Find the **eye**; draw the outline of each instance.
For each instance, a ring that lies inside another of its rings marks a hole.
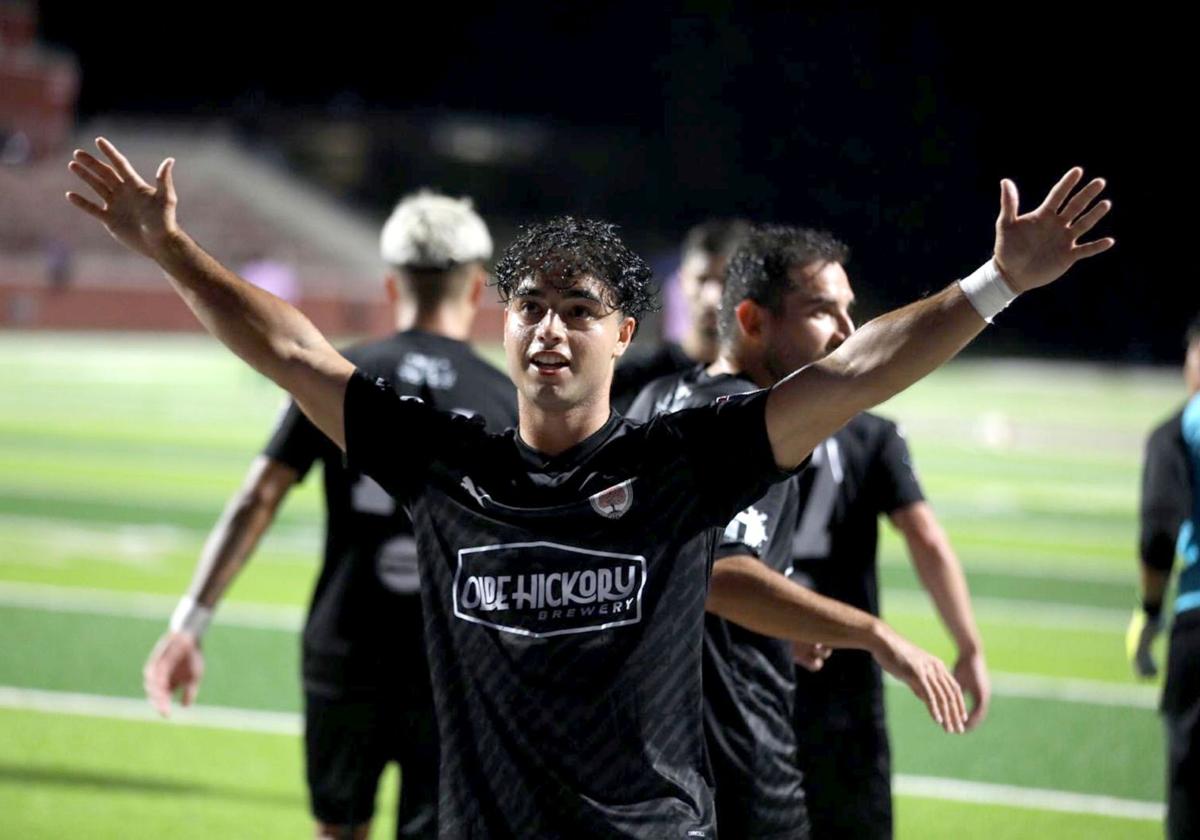
[[[593,317],[593,312],[586,306],[582,305],[578,305],[570,308],[567,313],[568,317],[575,319],[585,319]]]

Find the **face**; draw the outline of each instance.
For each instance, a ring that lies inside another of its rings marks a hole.
[[[853,332],[855,328],[850,312],[855,300],[847,275],[840,263],[828,262],[792,267],[789,271],[793,290],[785,295],[779,315],[764,311],[763,338],[765,368],[777,380],[800,368],[819,360],[840,346]]]
[[[680,286],[688,306],[691,322],[698,333],[705,339],[715,343],[717,339],[717,318],[723,292],[728,261],[725,256],[710,254],[703,251],[692,251],[686,255],[680,268]]]
[[[520,395],[544,410],[563,411],[584,404],[607,400],[615,359],[622,355],[632,338],[635,321],[607,304],[606,286],[593,278],[585,276],[572,281],[564,290],[542,279],[527,279],[518,286],[506,309],[504,342],[509,373]]]

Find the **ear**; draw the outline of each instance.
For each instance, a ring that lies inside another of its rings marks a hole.
[[[486,269],[481,267],[472,275],[471,284],[468,293],[468,301],[474,308],[479,306],[487,284],[488,275]]]
[[[761,338],[764,325],[764,312],[762,307],[754,301],[749,299],[744,299],[736,305],[734,312],[739,330],[744,336],[753,339]]]
[[[394,306],[399,303],[401,296],[396,276],[390,272],[385,275],[384,283],[385,293],[389,304]]]
[[[624,354],[628,348],[635,334],[637,322],[633,317],[626,316],[619,325],[618,342],[614,351],[614,358],[618,358]]]

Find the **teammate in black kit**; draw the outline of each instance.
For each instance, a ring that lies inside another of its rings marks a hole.
[[[714,770],[719,826],[723,836],[743,838],[807,837],[807,820],[793,718],[795,679],[791,644],[734,625],[722,617],[724,572],[730,564],[756,559],[780,573],[791,572],[793,537],[800,499],[796,481],[775,484],[767,494],[731,522],[718,552],[709,599],[704,656],[705,725]],[[842,343],[854,330],[846,306],[837,306],[819,281],[789,274],[787,260],[770,258],[783,242],[790,247],[787,257],[806,267],[826,256],[833,239],[808,231],[771,226],[751,233],[733,262],[737,267],[720,308],[720,354],[714,364],[657,380],[643,391],[628,414],[633,420],[707,403],[722,395],[771,386],[819,347],[827,351]],[[852,626],[879,622],[873,615],[813,594],[810,590],[780,581],[778,585],[792,587],[794,599]],[[829,646],[805,645],[815,664],[823,662]],[[823,638],[833,646],[843,646],[847,636],[840,630]],[[848,695],[837,702],[853,704],[857,698]]]
[[[665,340],[648,353],[635,346],[618,364],[614,373],[610,398],[614,410],[625,413],[645,386],[659,378],[684,371],[699,363],[710,364],[716,359],[718,351],[717,318],[728,260],[750,228],[749,222],[738,219],[712,219],[695,226],[686,235],[682,248],[679,282],[688,310],[688,330],[681,343]]]
[[[1146,444],[1142,482],[1139,548],[1142,604],[1134,613],[1127,634],[1127,651],[1136,673],[1149,679],[1158,673],[1150,646],[1163,628],[1163,605],[1177,552],[1183,562],[1176,589],[1166,679],[1161,704],[1167,739],[1167,836],[1175,840],[1200,836],[1200,494],[1196,494],[1196,482],[1200,472],[1200,317],[1188,327],[1184,376],[1189,398],[1181,410],[1154,429]]]
[[[284,497],[318,460],[323,465],[327,519],[324,564],[317,582],[303,638],[307,776],[318,837],[367,837],[381,771],[395,759],[404,771],[396,833],[403,838],[434,837],[437,831],[437,729],[424,646],[415,539],[409,518],[374,480],[344,465],[342,452],[291,403],[271,438],[210,537],[183,605],[146,664],[146,691],[165,715],[173,692],[182,687],[184,704],[194,699],[204,667],[199,642],[210,614],[269,526]],[[381,255],[391,268],[384,284],[399,327],[415,316],[415,326],[345,352],[361,370],[389,379],[399,394],[419,397],[437,407],[483,417],[497,431],[516,425],[516,396],[509,379],[465,344],[487,276],[484,262],[491,257],[492,241],[484,223],[466,201],[425,192],[402,199],[382,230]]]
[[[1050,283],[1080,259],[1107,249],[1113,242],[1076,243],[1109,210],[1107,201],[1088,208],[1104,186],[1096,180],[1071,196],[1083,173],[1071,169],[1037,210],[1018,217],[1015,186],[1004,181],[994,258],[960,284],[867,324],[831,356],[763,391],[635,424],[611,413],[608,396],[613,370],[650,298],[648,267],[603,223],[563,218],[528,229],[511,245],[495,271],[506,306],[505,345],[509,371],[518,389],[519,428],[504,435],[489,435],[481,424],[399,396],[340,355],[297,310],[225,269],[187,237],[176,222],[171,158],[164,161],[150,187],[111,143],[97,141],[108,163],[80,150],[69,167],[96,191],[102,205],[71,192],[67,200],[102,223],[118,241],[158,262],[204,325],[246,361],[291,392],[311,420],[411,512],[421,561],[422,598],[442,749],[439,820],[442,837],[713,837],[715,828],[701,723],[700,650],[709,564],[724,526],[852,416],[907,386],[959,352],[1014,295]],[[937,659],[913,657],[908,677],[946,728],[960,730],[966,714],[957,685]],[[399,438],[422,441],[422,449],[397,445]]]

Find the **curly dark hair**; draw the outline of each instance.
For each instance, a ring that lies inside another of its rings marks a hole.
[[[655,290],[651,284],[652,271],[647,263],[621,241],[615,225],[599,220],[560,216],[535,225],[525,227],[508,247],[495,267],[495,281],[501,300],[506,303],[514,295],[522,281],[533,276],[550,280],[559,288],[565,288],[581,275],[590,275],[602,283],[608,291],[606,303],[626,315],[638,318],[658,307]]]
[[[746,237],[730,259],[722,299],[718,326],[721,342],[730,342],[737,330],[734,310],[742,300],[751,299],[777,315],[784,297],[795,286],[788,274],[790,267],[832,262],[846,265],[850,256],[849,248],[829,232],[781,225],[761,225],[754,228]]]

